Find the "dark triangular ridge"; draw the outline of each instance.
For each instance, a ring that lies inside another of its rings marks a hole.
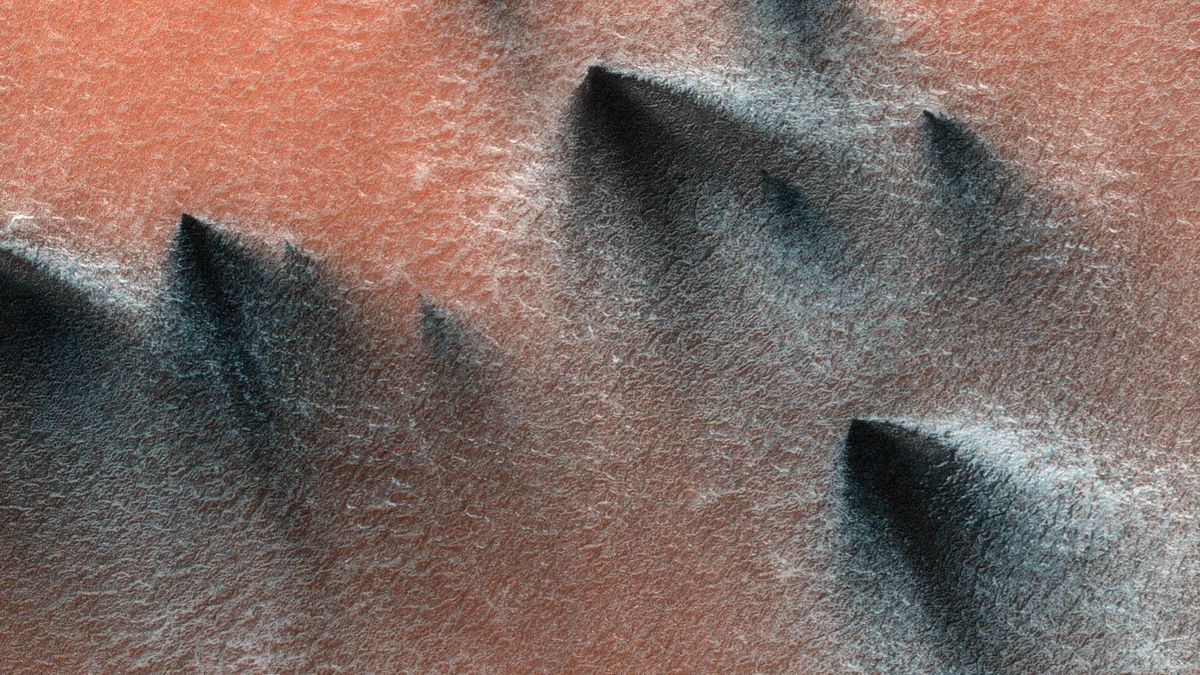
[[[207,354],[209,363],[216,363],[222,379],[228,388],[233,405],[239,411],[242,423],[253,434],[257,434],[268,424],[267,403],[261,378],[261,366],[252,355],[250,347],[253,331],[254,298],[266,286],[269,276],[257,254],[233,237],[188,214],[183,214],[180,219],[170,254],[170,266],[173,277],[173,294],[180,316],[184,339],[195,353]]]
[[[421,330],[424,341],[429,351],[437,360],[449,363],[457,362],[462,356],[466,341],[465,332],[456,319],[443,308],[425,296],[421,296],[419,300],[421,316]]]
[[[664,172],[669,170],[669,158],[674,146],[682,140],[681,134],[689,131],[688,118],[694,116],[696,104],[691,98],[659,83],[629,74],[620,73],[600,65],[592,65],[588,70],[577,92],[577,118],[584,141],[615,152],[633,170]]]
[[[825,211],[802,190],[766,171],[760,171],[760,178],[768,212],[767,224],[769,233],[792,252],[807,251],[819,254],[832,253],[836,246],[842,243],[844,232],[834,226]]]
[[[692,271],[709,259],[715,245],[695,211],[703,194],[710,194],[713,184],[731,186],[745,180],[738,163],[747,160],[746,134],[733,119],[691,93],[668,84],[596,65],[589,68],[575,95],[570,119],[573,180],[581,191],[580,202],[596,210],[581,220],[582,231],[636,254],[650,277],[668,287],[676,287],[678,275],[692,277]]]
[[[904,425],[884,421],[855,419],[850,424],[844,446],[844,475],[851,514],[854,519],[879,525],[884,536],[870,540],[877,546],[895,546],[917,583],[921,598],[969,653],[982,648],[980,626],[988,620],[975,597],[981,550],[995,535],[993,517],[1003,510],[1003,496],[989,494],[988,482],[983,473],[964,460],[958,447],[946,438],[923,433]],[[882,559],[888,560],[891,555],[881,549]]]
[[[178,367],[189,376],[213,377],[223,386],[224,394],[254,456],[281,451],[298,420],[293,417],[292,402],[311,393],[300,390],[306,382],[349,367],[335,356],[337,350],[351,348],[337,342],[346,326],[333,289],[326,284],[319,264],[308,253],[289,242],[273,250],[188,214],[181,215],[169,254],[169,302],[175,316],[180,349]]]
[[[93,328],[98,316],[98,310],[81,289],[76,288],[48,270],[40,263],[12,250],[0,248],[0,325],[3,329],[0,345],[4,350],[46,348],[72,335],[82,338],[94,332]]]
[[[975,443],[896,422],[857,419],[850,422],[844,445],[843,469],[854,556],[871,569],[871,584],[889,578],[901,581],[895,589],[911,593],[946,631],[945,656],[952,662],[992,671],[1017,663],[1055,664],[1077,656],[1080,645],[1111,646],[1142,643],[1132,637],[1142,627],[1125,608],[1145,608],[1124,583],[1140,548],[1149,544],[1136,522],[1105,522],[1115,511],[1093,510],[1100,496],[1081,486],[1061,486],[1061,475],[1050,484],[1034,476],[1022,476],[980,455]]]
[[[856,419],[850,423],[845,442],[845,477],[858,502],[882,516],[910,544],[920,548],[938,538],[951,523],[946,522],[946,507],[966,496],[969,486],[961,484],[965,469],[958,461],[956,448],[941,439],[931,437],[895,423]]]
[[[176,288],[186,313],[192,318],[204,322],[212,337],[223,343],[237,342],[242,339],[243,323],[242,306],[244,299],[252,293],[262,276],[250,253],[232,237],[217,230],[211,225],[184,213],[179,222],[171,253],[172,270],[175,276]]]
[[[950,192],[950,197],[962,206],[969,208],[987,209],[1000,201],[1004,184],[1004,178],[1000,163],[977,135],[949,116],[925,110],[921,113],[928,152],[939,177]]]

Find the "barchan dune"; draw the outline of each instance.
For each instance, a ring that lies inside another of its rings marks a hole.
[[[1180,1],[1018,3],[998,9],[968,0],[682,0],[660,3],[517,0],[293,3],[226,0],[159,8],[131,2],[0,3],[0,663],[20,672],[268,671],[273,672],[1173,672],[1200,669],[1200,244],[1197,196],[1200,85],[1194,5]]]

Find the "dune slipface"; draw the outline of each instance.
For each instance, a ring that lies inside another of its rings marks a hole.
[[[228,1],[162,11],[126,3],[0,8],[8,59],[0,69],[0,205],[0,656],[13,671],[796,672],[1180,672],[1200,668],[1200,531],[1197,527],[1196,348],[1195,119],[1186,3],[987,8],[970,3],[707,1],[684,3],[339,3],[305,9]]]

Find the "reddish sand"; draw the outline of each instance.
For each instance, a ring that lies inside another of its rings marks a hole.
[[[455,297],[484,315],[496,268],[514,265],[502,214],[521,214],[521,205],[506,201],[505,183],[546,150],[546,128],[555,124],[588,63],[599,60],[631,65],[730,60],[735,30],[727,2],[668,3],[592,2],[469,2],[201,2],[164,5],[109,0],[104,2],[0,3],[0,224],[19,236],[134,261],[160,259],[181,210],[258,232],[287,234],[336,259],[349,278],[376,278],[402,271],[415,286],[435,295]],[[1018,9],[993,9],[978,0],[896,2],[877,7],[908,33],[907,44],[930,56],[927,86],[942,89],[967,112],[993,120],[996,141],[1051,180],[1112,204],[1129,204],[1128,220],[1147,224],[1145,253],[1157,260],[1180,254],[1152,242],[1192,243],[1200,131],[1197,35],[1200,25],[1191,2],[1028,2]],[[594,607],[629,607],[620,590],[581,583],[577,598],[587,602],[571,620],[586,624]],[[694,625],[725,630],[728,620],[682,614],[660,633],[682,641]],[[646,523],[646,539],[687,544],[674,523]],[[685,605],[696,613],[728,605],[726,598],[698,598]],[[683,599],[695,591],[684,582],[661,585]],[[596,645],[630,657],[644,645]],[[703,550],[680,553],[680,568],[703,559]],[[523,645],[500,645],[496,652],[516,660]],[[649,622],[658,606],[650,603],[634,619]],[[532,638],[539,627],[525,619]]]

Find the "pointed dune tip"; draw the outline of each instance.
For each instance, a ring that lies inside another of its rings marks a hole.
[[[60,285],[33,262],[15,252],[0,249],[0,322],[16,326],[33,320],[33,315],[47,311],[55,304],[56,287]]]
[[[195,234],[204,229],[208,229],[208,225],[188,213],[182,213],[179,220],[178,227],[181,232],[190,236]]]
[[[951,117],[926,110],[923,114],[923,128],[927,153],[945,186],[950,190],[949,197],[961,208],[968,208],[972,218],[987,212],[981,210],[1000,204],[1012,190],[1011,181],[1002,164],[974,131]]]
[[[585,108],[595,114],[601,111],[611,114],[617,110],[631,105],[629,86],[636,83],[637,79],[631,76],[622,74],[600,65],[588,66],[585,76],[578,89],[579,100]]]
[[[635,82],[639,79],[631,75],[620,73],[603,65],[596,64],[590,66],[586,69],[583,81],[583,86],[591,88],[615,88],[619,86],[623,83]]]
[[[19,252],[0,248],[0,327],[0,351],[6,352],[13,348],[22,349],[51,343],[55,337],[75,336],[70,342],[77,346],[85,336],[95,335],[99,328],[100,313],[85,292],[52,272],[39,261],[28,257]]]
[[[593,108],[600,107],[612,112],[624,111],[658,102],[682,101],[686,96],[672,87],[657,80],[632,73],[621,72],[602,65],[592,65],[587,68],[585,75],[578,88],[578,94],[586,107]]]
[[[229,309],[223,302],[242,303],[265,292],[288,294],[314,286],[319,275],[317,262],[307,251],[291,242],[284,242],[280,256],[274,255],[280,251],[185,213],[180,216],[169,254],[176,282],[184,297],[204,300],[223,312]]]
[[[852,467],[866,469],[871,465],[878,467],[904,462],[936,464],[955,459],[953,447],[937,439],[900,424],[877,420],[853,419],[849,425],[845,441],[846,461]]]
[[[209,241],[212,237],[211,226],[185,212],[180,216],[172,244],[173,253],[180,262],[206,254],[211,245]]]
[[[950,485],[959,469],[954,446],[939,439],[898,424],[881,421],[856,419],[850,422],[844,446],[845,471],[848,482],[863,493],[882,501],[894,517],[917,529],[930,500]]]
[[[615,71],[605,66],[595,65],[588,68],[586,75],[576,91],[573,106],[577,128],[587,144],[619,150],[627,168],[641,166],[656,171],[652,165],[664,165],[664,155],[679,142],[712,126],[715,115],[698,102],[690,92],[656,79]]]
[[[586,69],[584,81],[590,83],[609,79],[615,76],[615,73],[602,65],[596,64],[590,66]]]
[[[11,250],[0,248],[0,290],[6,298],[15,291],[28,277],[32,276],[36,268],[34,264],[24,257]]]
[[[190,270],[208,275],[221,271],[225,274],[235,274],[239,271],[249,271],[254,265],[253,261],[256,257],[253,248],[244,244],[239,237],[211,223],[185,213],[180,216],[173,242],[172,253],[176,263],[185,271]]]
[[[787,181],[761,169],[759,173],[760,185],[774,210],[794,220],[810,220],[815,209],[805,193]]]
[[[207,223],[188,214],[182,214],[170,253],[172,271],[178,300],[182,301],[181,309],[193,317],[202,317],[206,325],[225,341],[236,340],[241,331],[240,324],[246,298],[260,288],[265,279],[251,251],[244,249],[237,240]]]
[[[965,144],[972,140],[970,133],[955,120],[944,114],[934,112],[926,109],[922,113],[922,121],[931,141],[936,145],[948,143]]]
[[[847,469],[856,474],[869,474],[874,465],[899,451],[898,442],[901,428],[893,424],[876,420],[854,419],[849,424],[844,446]]]
[[[213,225],[184,212],[179,218],[176,233],[176,247],[186,249],[189,254],[198,255],[207,253],[211,247],[218,243],[219,234]]]
[[[454,360],[459,356],[464,346],[465,335],[462,327],[449,312],[422,294],[419,299],[421,329],[426,345],[435,357],[445,360]]]
[[[418,298],[423,328],[430,332],[436,332],[443,329],[448,318],[447,313],[440,307],[426,296],[422,294]]]
[[[975,135],[960,123],[947,115],[924,110],[921,115],[928,139],[934,151],[943,162],[960,165],[955,168],[966,168],[967,164],[982,160],[983,149]]]
[[[74,300],[82,301],[84,294],[45,268],[39,261],[30,258],[17,251],[0,247],[0,300],[6,304],[21,302],[40,302],[59,304]]]

